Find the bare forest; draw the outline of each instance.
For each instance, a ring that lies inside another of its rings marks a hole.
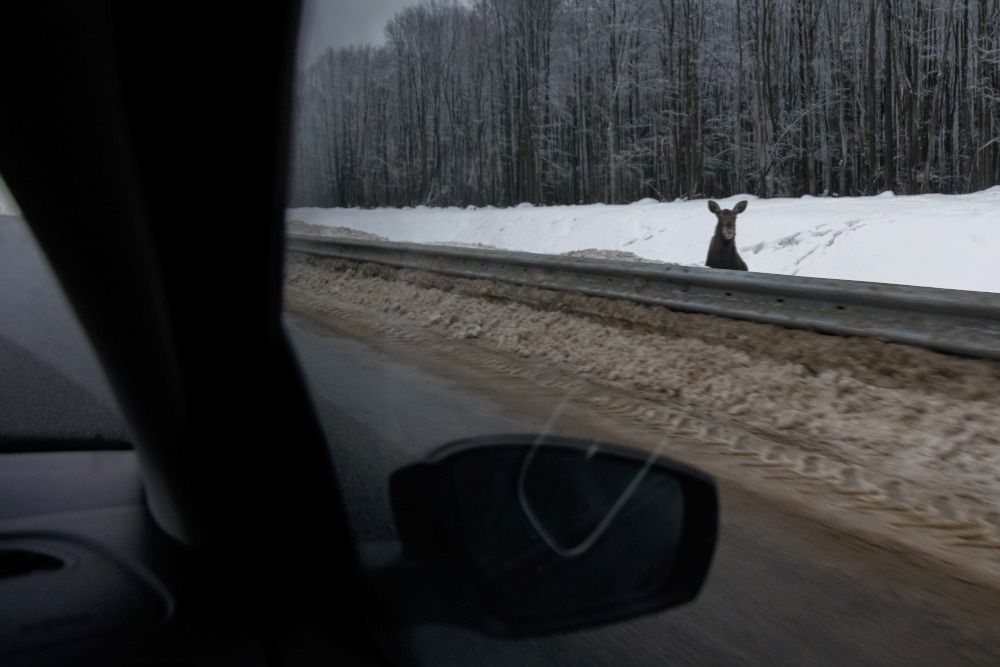
[[[464,3],[429,0],[400,12],[387,26],[384,44],[331,50],[300,72],[296,100],[292,206],[352,206],[564,204],[726,196],[738,193],[779,196],[976,191],[1000,183],[1000,0],[476,0]]]

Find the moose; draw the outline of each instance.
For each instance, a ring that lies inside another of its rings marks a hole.
[[[721,209],[717,202],[710,200],[707,207],[717,218],[717,222],[713,236],[711,240],[705,265],[711,268],[747,271],[748,267],[744,261],[739,255],[735,244],[736,222],[737,215],[745,211],[749,202],[744,200],[737,203],[732,210],[726,209]]]

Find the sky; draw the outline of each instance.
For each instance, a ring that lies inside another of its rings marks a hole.
[[[402,8],[416,3],[420,0],[306,0],[303,5],[299,60],[301,65],[309,65],[330,46],[336,48],[358,43],[380,44],[384,39],[384,29],[387,22]]]

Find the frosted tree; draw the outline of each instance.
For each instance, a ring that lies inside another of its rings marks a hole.
[[[299,205],[348,206],[622,202],[642,198],[721,197],[742,192],[776,196],[972,191],[1000,183],[1000,0],[472,0],[428,0],[400,12],[387,26],[384,44],[329,51],[300,74],[296,100],[292,201]]]

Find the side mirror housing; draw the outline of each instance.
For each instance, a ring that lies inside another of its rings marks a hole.
[[[462,611],[451,622],[472,625],[498,635],[542,634],[599,625],[680,605],[696,597],[706,577],[716,542],[719,507],[714,483],[706,474],[658,455],[596,442],[555,436],[505,435],[466,439],[442,447],[421,462],[397,470],[390,478],[391,502],[404,557],[413,576],[426,575],[440,590],[426,592],[429,597],[452,598],[440,606]]]

